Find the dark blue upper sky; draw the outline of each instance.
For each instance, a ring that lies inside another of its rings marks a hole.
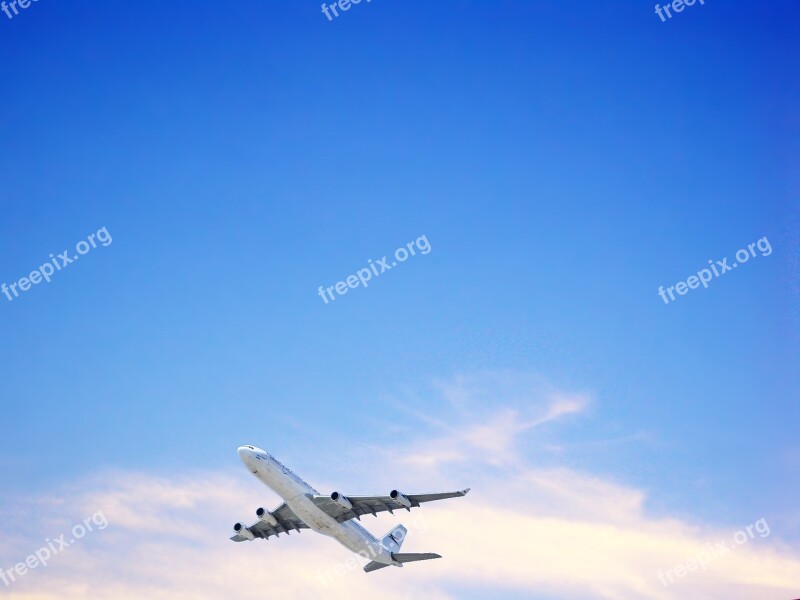
[[[0,119],[0,282],[11,283],[104,226],[114,239],[12,302],[0,295],[1,367],[0,489],[36,489],[102,468],[174,469],[229,465],[237,445],[254,442],[276,453],[302,442],[327,454],[344,438],[370,438],[378,423],[408,418],[380,400],[412,388],[423,395],[434,379],[460,373],[506,370],[539,373],[563,388],[591,391],[597,398],[590,415],[565,434],[574,443],[642,434],[642,443],[568,453],[569,464],[648,488],[654,509],[747,519],[791,509],[800,454],[796,436],[798,413],[798,80],[797,3],[705,0],[662,24],[649,2],[511,2],[372,0],[328,22],[317,2],[271,1],[137,3],[39,0],[10,21],[0,12],[2,115]],[[766,235],[774,251],[665,306],[656,293]],[[326,306],[316,293],[424,234],[433,249]]]

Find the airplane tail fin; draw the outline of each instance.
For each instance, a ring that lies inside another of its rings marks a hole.
[[[381,540],[381,544],[388,550],[393,553],[399,551],[407,534],[407,529],[404,525],[400,524],[387,533]]]
[[[403,563],[442,558],[441,555],[433,553],[393,553],[392,558],[402,566]],[[364,567],[364,572],[370,572],[389,566],[388,564],[372,561]]]

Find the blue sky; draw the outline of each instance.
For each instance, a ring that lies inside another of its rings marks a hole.
[[[3,419],[0,423],[0,496],[9,507],[108,470],[153,474],[242,470],[234,450],[246,442],[266,448],[303,476],[376,488],[390,481],[363,481],[337,458],[343,446],[406,450],[422,414],[449,422],[452,409],[438,391],[444,381],[512,379],[517,392],[533,380],[592,400],[556,426],[519,441],[518,450],[531,465],[566,468],[647,492],[645,512],[698,524],[739,526],[767,516],[776,537],[792,545],[800,541],[796,501],[800,448],[797,442],[800,307],[797,154],[797,7],[788,0],[765,3],[705,0],[662,24],[649,3],[437,2],[373,0],[328,23],[316,2],[134,3],[39,0],[10,21],[0,12],[3,106],[0,173],[0,282],[11,283],[104,226],[114,239],[12,302],[0,296]],[[656,293],[766,235],[774,251],[665,306]],[[326,306],[316,293],[423,235],[433,248]],[[482,418],[527,405],[507,389],[483,395]]]

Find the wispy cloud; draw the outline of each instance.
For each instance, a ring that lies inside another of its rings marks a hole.
[[[567,393],[555,389],[540,377],[504,371],[497,373],[491,372],[468,376],[460,375],[448,381],[440,380],[435,383],[445,407],[429,401],[424,403],[424,408],[409,409],[406,404],[398,404],[430,428],[426,436],[414,436],[414,445],[407,450],[402,460],[410,465],[430,467],[454,463],[517,464],[519,457],[517,443],[526,433],[568,416],[583,413],[590,403],[589,393]]]

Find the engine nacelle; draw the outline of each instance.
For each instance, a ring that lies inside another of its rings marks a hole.
[[[262,507],[257,509],[256,514],[259,519],[265,523],[273,527],[278,526],[278,522],[276,518],[268,511]]]
[[[252,541],[256,538],[253,533],[246,527],[241,523],[236,523],[233,528],[236,534],[245,538]]]
[[[335,491],[331,495],[331,500],[341,507],[347,510],[352,510],[353,506],[350,500],[346,497]]]
[[[390,497],[397,502],[406,508],[411,508],[412,505],[410,500],[403,494],[397,490],[392,490],[390,493]]]

